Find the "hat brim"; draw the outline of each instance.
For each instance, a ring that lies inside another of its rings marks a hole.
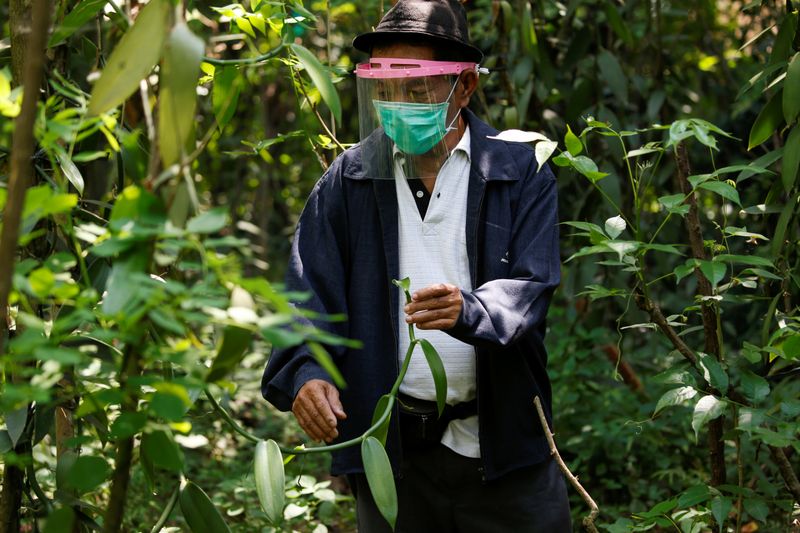
[[[478,63],[482,62],[483,56],[482,51],[476,47],[454,39],[449,39],[429,32],[421,31],[407,32],[409,31],[388,31],[384,30],[370,32],[358,35],[353,41],[354,48],[366,53],[370,53],[374,46],[387,40],[398,41],[411,38],[420,37],[432,41],[434,45],[437,42],[458,48],[464,53],[463,60]]]

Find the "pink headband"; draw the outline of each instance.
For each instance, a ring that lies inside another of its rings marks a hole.
[[[381,79],[388,78],[400,78],[459,74],[463,71],[470,70],[479,70],[477,63],[471,62],[439,61],[396,58],[372,58],[367,62],[358,64],[356,68],[356,77]]]

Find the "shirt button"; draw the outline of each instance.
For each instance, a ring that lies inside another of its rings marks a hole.
[[[419,190],[416,193],[417,198],[422,198],[424,195],[423,191]]]

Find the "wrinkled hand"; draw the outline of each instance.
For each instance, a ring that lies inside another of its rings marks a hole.
[[[315,441],[322,441],[329,442],[338,436],[337,425],[339,420],[347,418],[339,398],[339,393],[336,387],[326,381],[318,379],[313,379],[304,384],[298,392],[292,406],[292,412],[306,434]]]
[[[407,323],[416,325],[420,330],[445,330],[454,327],[461,312],[463,301],[460,289],[452,284],[438,284],[429,286],[414,292],[412,296],[412,301],[404,307]]]

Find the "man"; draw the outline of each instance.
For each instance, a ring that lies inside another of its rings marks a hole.
[[[282,410],[291,410],[311,439],[329,442],[353,438],[369,427],[377,400],[391,389],[408,346],[406,324],[411,324],[438,349],[446,369],[448,414],[445,423],[433,428],[418,415],[434,406],[435,390],[424,357],[415,356],[400,390],[400,409],[393,414],[386,446],[395,471],[399,506],[397,529],[404,532],[571,531],[565,483],[550,453],[532,401],[539,395],[550,418],[551,391],[546,372],[545,314],[560,275],[555,178],[546,166],[539,170],[531,147],[490,138],[498,133],[466,109],[477,86],[481,52],[469,42],[464,8],[456,0],[399,0],[374,31],[355,38],[354,47],[370,54],[370,61],[356,68],[362,142],[340,156],[319,181],[306,204],[295,234],[287,282],[289,289],[307,292],[311,299],[299,305],[323,315],[345,314],[347,321],[314,324],[342,337],[362,341],[362,347],[326,346],[348,384],[340,391],[304,346],[274,350],[261,383],[265,398]],[[370,533],[390,530],[371,499],[357,446],[333,453],[332,473],[347,474],[356,496],[359,531]],[[391,280],[410,277],[413,300],[408,306]]]

